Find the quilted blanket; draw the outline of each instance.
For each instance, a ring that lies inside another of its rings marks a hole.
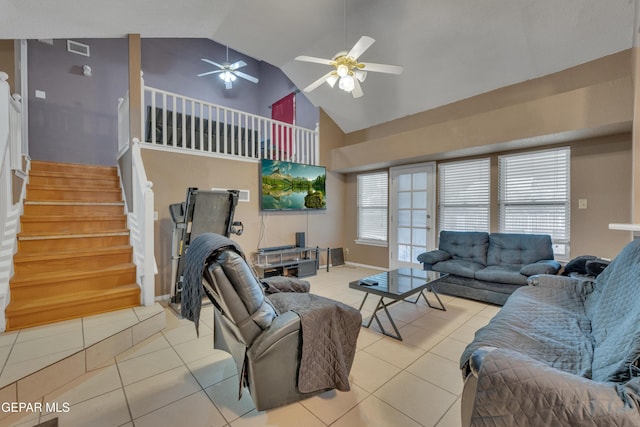
[[[468,345],[461,357],[461,367],[465,376],[468,372],[468,361],[472,353],[479,348],[487,346],[520,351],[533,359],[546,363],[550,366],[579,376],[590,377],[593,351],[593,343],[590,335],[591,325],[585,311],[583,294],[556,287],[535,287],[519,288],[508,300],[508,308],[501,310],[488,325],[477,331],[474,341]]]
[[[361,327],[362,318],[359,311],[345,304],[316,295],[305,293],[277,293],[268,296],[276,310],[281,313],[291,310],[297,313],[301,320],[302,338],[302,350],[300,366],[298,377],[298,389],[303,393],[308,393],[320,390],[336,388],[341,391],[350,391],[348,377],[355,355],[357,338]]]

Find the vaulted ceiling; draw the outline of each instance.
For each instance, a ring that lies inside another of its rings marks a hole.
[[[229,46],[233,49],[281,68],[298,87],[303,88],[330,70],[328,66],[294,61],[295,56],[304,55],[330,58],[340,51],[347,50],[364,34],[377,40],[361,57],[361,61],[402,65],[405,72],[400,76],[370,73],[362,85],[364,96],[355,100],[350,94],[324,84],[307,95],[313,104],[324,109],[345,132],[351,132],[456,101],[511,84],[535,78],[632,47],[636,0],[348,0],[345,12],[345,0],[135,0],[0,0],[0,38],[70,38],[121,37],[132,32],[145,37],[204,37]]]

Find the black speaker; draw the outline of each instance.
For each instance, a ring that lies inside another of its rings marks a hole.
[[[296,232],[296,247],[305,247],[305,232]]]

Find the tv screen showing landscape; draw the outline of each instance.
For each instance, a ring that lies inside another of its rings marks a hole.
[[[305,210],[326,209],[326,171],[325,167],[275,160],[262,159],[261,164],[261,210]]]

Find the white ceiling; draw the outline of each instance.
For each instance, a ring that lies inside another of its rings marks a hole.
[[[361,61],[395,64],[405,66],[401,76],[370,73],[363,84],[364,96],[356,100],[341,90],[324,85],[307,95],[313,104],[323,108],[346,133],[446,104],[507,85],[535,78],[632,47],[635,9],[634,0],[348,0],[345,43],[344,0],[82,0],[0,0],[0,38],[65,38],[120,37],[129,33],[137,33],[144,37],[204,37],[229,46],[233,49],[281,68],[298,87],[303,88],[329,70],[328,66],[292,61],[295,56],[305,55],[329,58],[339,51],[348,49],[364,34],[377,40],[361,57]]]

